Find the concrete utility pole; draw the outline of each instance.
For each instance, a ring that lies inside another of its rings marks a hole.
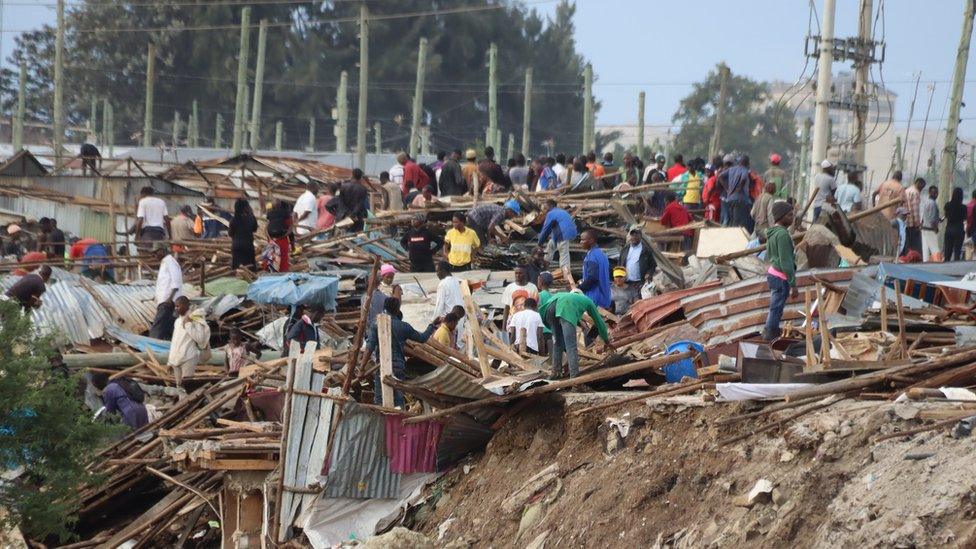
[[[525,73],[524,95],[523,106],[523,123],[521,147],[521,151],[527,156],[531,156],[531,134],[530,130],[531,126],[532,87],[533,75],[533,67],[527,67]]]
[[[102,126],[101,143],[106,149],[110,141],[109,112],[109,99],[106,97],[102,99]]]
[[[275,151],[282,151],[283,141],[283,121],[277,121],[275,128]]]
[[[813,123],[810,118],[806,118],[803,124],[801,144],[799,179],[794,183],[796,192],[795,197],[804,197],[808,196],[810,178],[808,170],[810,163],[811,137],[811,128]]]
[[[263,95],[263,86],[265,62],[267,33],[268,23],[266,19],[262,19],[259,24],[258,49],[257,53],[253,99],[253,105],[250,123],[250,150],[258,150],[260,143],[260,126]]]
[[[153,112],[156,50],[154,43],[149,43],[147,54],[146,88],[145,97],[145,107],[142,146],[147,148],[152,146]]]
[[[430,144],[430,126],[422,126],[420,129],[420,136],[421,144],[420,148],[421,154],[427,155],[431,155]]]
[[[939,191],[943,201],[948,201],[950,197],[950,191],[953,183],[955,167],[957,156],[957,135],[969,53],[973,25],[975,0],[965,0],[965,8],[963,19],[962,30],[956,58],[945,139],[939,176]]]
[[[340,75],[340,82],[337,94],[337,115],[335,128],[336,144],[336,152],[345,154],[348,150],[347,138],[348,130],[348,75],[346,71],[342,71]]]
[[[377,121],[374,124],[373,132],[374,130],[375,150],[375,154],[381,154],[382,150],[381,123]]]
[[[217,113],[215,119],[214,149],[221,149],[223,144],[222,143],[222,134],[223,118],[221,113]]]
[[[114,157],[114,113],[112,105],[106,97],[103,108],[105,119],[104,125],[105,139],[107,147],[107,155],[109,158]]]
[[[192,125],[188,137],[190,141],[189,146],[195,148],[199,146],[199,138],[200,120],[198,106],[198,102],[195,98],[192,103],[192,110],[191,117]]]
[[[360,55],[359,94],[357,110],[357,167],[365,170],[367,148],[366,143],[368,94],[367,96],[368,83],[369,53],[368,55],[369,35],[368,8],[365,1],[360,7]]]
[[[808,187],[814,176],[821,171],[820,164],[827,157],[829,142],[828,134],[829,112],[829,103],[831,96],[831,87],[833,52],[834,27],[836,0],[824,0],[822,13],[821,36],[819,51],[819,66],[816,89],[815,115],[809,168]],[[806,197],[800,197],[805,203]]]
[[[640,91],[638,98],[637,145],[637,157],[643,160],[647,160],[644,156],[645,130],[645,91]]]
[[[904,160],[902,150],[902,143],[901,136],[896,136],[894,155],[893,167],[892,171],[897,170],[903,170]]]
[[[57,163],[60,163],[64,133],[63,83],[64,34],[65,29],[64,12],[65,0],[57,0],[57,22],[55,46],[54,89],[53,137],[52,142]]]
[[[727,100],[727,94],[728,80],[730,76],[730,69],[725,63],[721,63],[719,67],[720,85],[718,101],[716,107],[716,112],[715,123],[709,149],[709,158],[714,158],[718,153],[721,147],[721,133],[724,122],[724,116]]]
[[[232,156],[240,155],[244,140],[244,123],[246,106],[248,57],[249,43],[249,29],[250,7],[243,7],[241,11],[241,23],[240,42],[238,62],[236,100],[233,126],[232,149]]]
[[[491,42],[489,50],[489,77],[488,100],[488,112],[489,116],[486,145],[491,145],[495,150],[496,157],[500,157],[500,140],[498,124],[497,99],[497,45]]]
[[[593,80],[592,65],[588,63],[584,68],[583,113],[583,134],[582,145],[584,154],[592,150],[594,146],[593,109],[593,103],[592,88]]]
[[[507,149],[507,153],[505,157],[506,161],[509,159],[514,158],[515,137],[514,134],[510,132],[508,135]]]
[[[179,140],[181,132],[181,116],[179,111],[174,111],[174,116],[172,128],[172,143],[174,147],[179,147]]]
[[[309,118],[309,123],[308,144],[305,150],[309,152],[314,152],[315,148],[315,133],[316,125],[314,117]]]
[[[415,86],[415,91],[413,99],[411,123],[411,130],[409,146],[409,153],[411,157],[416,157],[419,150],[420,141],[421,121],[423,106],[423,98],[425,82],[427,47],[427,39],[422,37],[419,41]]]
[[[250,97],[251,90],[249,86],[245,86],[243,103],[244,107],[241,124],[241,129],[242,133],[241,138],[241,148],[247,147],[249,143],[249,128],[250,124],[249,113],[249,105],[251,104]]]
[[[23,133],[25,117],[26,87],[27,70],[25,62],[21,62],[18,86],[17,110],[16,119],[13,128],[13,148],[15,152],[23,149]]]
[[[89,118],[87,124],[87,129],[90,134],[97,134],[96,127],[97,129],[97,123],[98,101],[97,97],[93,95],[90,102],[90,113]]]
[[[872,40],[872,24],[873,4],[872,0],[860,0],[859,31],[859,41],[863,47],[864,59],[855,62],[855,84],[853,98],[854,105],[855,125],[853,139],[855,163],[863,166],[865,162],[866,132],[867,120],[869,112],[868,99],[869,71],[872,60],[866,59],[870,50],[869,45]]]

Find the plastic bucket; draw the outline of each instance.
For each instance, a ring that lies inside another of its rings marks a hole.
[[[697,373],[693,363],[693,359],[689,357],[666,365],[663,369],[667,383],[677,383],[684,377],[697,378]],[[666,347],[667,354],[676,353],[681,353],[693,349],[698,352],[702,352],[704,348],[701,344],[688,340],[682,340],[671,344]]]

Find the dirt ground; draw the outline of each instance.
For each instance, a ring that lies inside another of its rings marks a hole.
[[[792,411],[724,426],[714,425],[717,420],[757,409],[751,404],[704,404],[698,396],[642,402],[574,417],[566,412],[585,406],[594,394],[555,396],[527,407],[496,434],[484,453],[473,457],[445,475],[432,490],[426,506],[418,511],[413,529],[423,533],[439,547],[714,547],[747,544],[757,547],[963,547],[976,545],[976,438],[951,439],[947,429],[875,443],[871,439],[879,434],[918,427],[919,421],[905,418],[904,406],[883,402],[844,401],[780,427],[723,447],[716,442],[784,417]],[[747,495],[762,480],[769,481],[750,504]]]

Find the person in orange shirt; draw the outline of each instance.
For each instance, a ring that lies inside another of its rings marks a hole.
[[[598,179],[605,175],[605,169],[600,163],[596,161],[596,157],[595,152],[592,151],[587,154],[586,168],[594,178]],[[599,182],[602,183],[602,180]]]

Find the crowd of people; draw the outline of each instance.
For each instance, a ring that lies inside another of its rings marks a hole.
[[[611,190],[624,192],[634,211],[681,235],[681,249],[690,254],[695,232],[689,226],[698,218],[727,227],[741,227],[756,243],[765,244],[766,276],[771,295],[770,310],[763,336],[770,341],[778,337],[785,302],[796,297],[796,258],[791,230],[808,209],[815,220],[838,210],[848,214],[902,198],[902,203],[881,211],[899,233],[899,261],[962,260],[963,241],[974,236],[975,191],[967,204],[959,187],[940,209],[937,188],[918,178],[904,187],[900,171],[868,194],[856,173],[839,183],[836,165],[824,159],[811,183],[810,198],[798,197],[778,154],[769,155],[769,167],[762,175],[752,169],[749,156],[727,154],[710,160],[656,154],[646,166],[639,157],[627,152],[618,166],[612,153],[528,158],[518,153],[502,167],[490,146],[480,156],[472,149],[438,153],[436,162],[420,163],[405,153],[372,184],[358,168],[342,184],[309,182],[294,202],[278,198],[264,207],[264,230],[249,200],[241,198],[226,212],[210,197],[197,207],[181,206],[174,217],[152,187],[142,188],[131,233],[140,252],[151,254],[159,264],[155,285],[156,314],[149,331],[150,337],[170,341],[169,365],[180,387],[209,356],[211,333],[203,313],[184,294],[180,255],[193,240],[229,236],[232,268],[286,273],[303,237],[323,237],[327,229],[340,228],[351,233],[362,231],[374,208],[414,212],[408,223],[390,230],[407,254],[411,272],[434,272],[439,279],[430,324],[421,332],[401,320],[402,289],[394,283],[396,268],[384,264],[368,313],[367,349],[377,358],[380,345],[377,317],[389,315],[393,376],[404,376],[406,342],[430,340],[455,351],[471,345],[472,310],[465,306],[461,277],[474,267],[482,249],[490,243],[509,245],[507,223],[525,212],[517,191],[550,191],[533,202],[540,209],[527,225],[531,248],[520,260],[503,292],[502,328],[509,344],[520,351],[551,357],[551,377],[579,376],[578,335],[582,332],[585,344],[612,347],[602,311],[621,317],[646,294],[658,265],[642,226],[627,227],[620,249],[604,250],[597,232],[577,225],[572,213],[559,205],[556,195]],[[29,265],[54,258],[79,261],[82,275],[109,282],[116,281],[112,258],[125,254],[95,240],[67,238],[54,219],[43,218],[36,238],[16,225],[8,226],[1,250]],[[27,309],[38,306],[52,270],[46,265],[38,269],[28,265],[5,295]],[[320,307],[294,307],[282,331],[282,343],[319,341],[318,323],[326,312]],[[450,203],[454,196],[508,193],[505,202],[475,201],[475,207],[454,213],[446,230],[428,222],[426,214]],[[225,351],[227,370],[236,371],[261,352],[233,329]],[[577,242],[583,250],[582,262],[573,268],[570,245]],[[560,275],[568,291],[554,292],[554,273]],[[381,189],[380,204],[370,204],[370,190]],[[142,421],[144,413],[122,413]]]

